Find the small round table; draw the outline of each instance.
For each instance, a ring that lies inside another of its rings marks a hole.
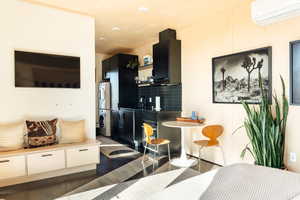
[[[188,167],[193,166],[197,163],[196,160],[192,159],[188,159],[186,153],[185,149],[184,130],[186,128],[193,128],[200,127],[203,125],[199,123],[188,122],[174,121],[168,121],[161,124],[164,126],[174,128],[181,128],[181,154],[179,158],[172,159],[171,164],[178,167]]]

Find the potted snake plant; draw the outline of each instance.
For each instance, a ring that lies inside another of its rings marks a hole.
[[[284,161],[285,147],[286,127],[289,108],[288,102],[287,98],[285,94],[285,84],[283,78],[281,77],[282,90],[281,103],[279,102],[280,100],[277,95],[273,95],[274,105],[270,104],[268,96],[268,93],[264,91],[262,84],[261,76],[259,74],[259,80],[261,95],[261,101],[259,106],[251,106],[245,102],[242,102],[243,107],[246,112],[246,119],[244,120],[243,127],[245,127],[248,138],[249,136],[250,143],[243,149],[241,153],[241,157],[244,158],[246,152],[249,152],[255,160],[255,164],[268,167],[283,169],[285,168]]]

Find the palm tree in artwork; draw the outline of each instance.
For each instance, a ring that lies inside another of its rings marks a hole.
[[[226,86],[225,79],[225,75],[226,69],[223,67],[220,69],[222,73],[222,85],[224,91]]]

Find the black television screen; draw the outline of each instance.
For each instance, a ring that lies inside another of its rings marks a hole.
[[[65,56],[59,55],[38,53],[19,51],[15,51],[15,87],[33,87],[56,88],[80,88],[80,57]]]

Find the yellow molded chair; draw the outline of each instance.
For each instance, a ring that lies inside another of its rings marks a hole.
[[[199,146],[199,163],[200,165],[201,155],[201,150],[205,147],[219,147],[221,150],[223,158],[224,165],[226,165],[226,163],[223,149],[218,140],[218,137],[222,135],[223,131],[223,126],[219,125],[209,125],[211,126],[207,126],[202,129],[202,134],[208,138],[210,139],[208,140],[197,140],[193,142],[195,144]]]
[[[167,145],[168,149],[168,157],[170,161],[170,146],[169,148],[170,141],[166,139],[163,138],[151,139],[152,135],[153,137],[154,130],[152,126],[146,123],[143,123],[144,131],[145,135],[146,139],[145,137],[144,153],[142,162],[144,162],[144,160],[146,152],[147,149],[154,152],[156,154],[160,153],[159,152],[159,147],[162,145]],[[154,146],[157,148],[155,149],[153,149],[149,147]]]

